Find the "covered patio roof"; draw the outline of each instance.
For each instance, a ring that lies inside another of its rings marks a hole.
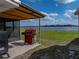
[[[20,7],[12,8],[11,9],[4,12],[1,12],[0,14],[0,18],[7,18],[8,20],[12,19],[10,20],[22,20],[31,19],[40,18],[44,18],[42,17],[46,16],[41,13],[33,9],[22,3],[20,4],[12,0],[14,2],[18,4],[19,6]]]

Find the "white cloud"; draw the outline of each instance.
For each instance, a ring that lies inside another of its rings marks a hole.
[[[41,12],[41,13],[46,15],[46,17],[41,19],[41,25],[51,25],[55,24],[56,20],[55,17],[59,16],[58,15],[57,13],[51,13]],[[39,24],[37,19],[35,20],[28,20],[29,23],[35,26],[38,26]]]
[[[76,10],[66,10],[65,13],[62,15],[62,17],[60,18],[61,15],[58,14],[58,13],[46,13],[46,12],[40,12],[46,15],[46,16],[45,18],[41,18],[41,25],[56,25],[57,23],[58,25],[63,25],[64,24],[65,25],[65,24],[77,24],[77,17],[75,17],[74,13]],[[38,19],[32,19],[32,20],[23,21],[23,22],[21,22],[21,24],[23,26],[25,25],[25,26],[38,26],[39,25],[39,22]],[[74,17],[75,17],[75,18]]]
[[[29,0],[31,2],[35,2],[33,0]]]
[[[58,14],[56,13],[50,13],[49,16],[58,16]]]
[[[45,15],[47,16],[44,18],[40,19],[41,23],[41,25],[51,25],[55,24],[56,21],[55,18],[56,17],[59,15],[56,13],[52,13],[40,12]],[[38,19],[34,19],[30,20],[24,21],[21,22],[22,26],[24,25],[29,26],[38,26],[39,24],[39,23]],[[26,23],[23,23],[24,22]]]
[[[71,19],[72,19],[71,15],[70,14],[66,12],[64,15],[66,18]]]
[[[61,18],[57,17],[60,16],[58,13],[49,13],[49,14],[48,13],[42,12],[43,14],[47,15],[45,18],[41,20],[41,25],[56,25],[57,23],[58,25],[63,25],[63,24],[72,24],[72,21],[71,20],[69,20],[71,16],[70,15],[72,12],[74,12],[75,10],[69,10],[65,12],[67,15],[64,14],[64,17],[67,17],[68,19],[67,20],[63,18],[63,17]],[[68,15],[68,13],[71,13]],[[69,16],[70,16],[70,17]]]
[[[47,16],[43,19],[51,20],[55,20],[55,17],[59,16],[58,15],[58,13],[52,13],[40,12],[42,13]]]
[[[66,12],[65,10],[64,16],[69,19],[73,19],[71,18],[75,17],[74,12],[77,10],[67,10]]]
[[[71,3],[77,0],[54,0],[57,1],[60,3],[65,4]]]
[[[41,11],[41,13],[47,16],[48,16],[48,13],[44,12]]]
[[[73,9],[75,10],[66,10],[64,14],[64,16],[66,19],[66,23],[68,24],[72,24],[77,25],[77,20],[78,22],[77,17],[78,16],[74,15],[74,12],[77,10]]]
[[[38,2],[42,0],[40,0],[28,0],[31,2]]]
[[[60,6],[57,4],[56,4],[55,3],[56,7]]]
[[[40,12],[47,16],[58,16],[58,13],[52,13]]]

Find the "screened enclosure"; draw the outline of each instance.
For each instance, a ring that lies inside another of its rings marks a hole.
[[[11,34],[9,34],[9,39],[10,37],[9,41],[12,41],[20,39],[20,21],[13,21],[9,20],[11,21],[6,21],[6,19],[1,19],[0,24],[0,31],[7,31]],[[15,38],[17,39],[14,39]]]

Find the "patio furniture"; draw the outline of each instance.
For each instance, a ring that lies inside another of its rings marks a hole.
[[[8,41],[9,33],[6,31],[0,31],[0,56],[5,55],[6,54],[9,58],[8,49]]]

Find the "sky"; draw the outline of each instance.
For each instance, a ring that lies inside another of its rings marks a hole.
[[[79,9],[79,0],[21,0],[21,1],[30,7],[44,14],[45,15],[47,16],[43,18],[41,18],[41,25],[65,25],[70,24],[75,25],[79,24],[77,22],[78,20],[76,15],[74,15],[74,11],[75,12],[78,7]],[[40,25],[38,23],[38,19],[32,19],[30,20],[29,20],[25,21],[27,20],[21,21],[21,26],[33,26],[31,25],[36,26]]]

